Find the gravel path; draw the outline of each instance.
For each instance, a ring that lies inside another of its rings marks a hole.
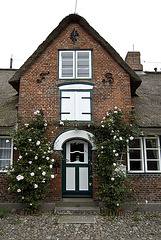
[[[124,215],[126,216],[118,217],[105,217],[98,215],[95,216],[96,220],[96,224],[58,224],[59,216],[51,213],[44,213],[39,216],[22,216],[14,214],[10,214],[5,218],[0,219],[0,240],[54,240],[64,240],[68,239],[73,240],[86,240],[90,239],[99,240],[128,240],[126,239],[135,240],[161,240],[161,212],[131,213],[129,212]]]

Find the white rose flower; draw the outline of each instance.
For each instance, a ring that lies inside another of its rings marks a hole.
[[[20,175],[19,175],[15,178],[19,181],[24,179],[24,176]]]
[[[101,125],[102,128],[104,128],[104,125]]]
[[[9,143],[11,141],[7,140],[6,139],[6,143]]]
[[[36,115],[40,114],[40,111],[38,110],[37,109],[34,113],[34,115]]]
[[[39,170],[41,170],[41,167],[38,167]]]
[[[114,111],[115,114],[119,113],[117,112],[119,111]]]
[[[116,151],[117,150],[113,150],[114,154]]]
[[[116,136],[114,136],[113,139],[116,139]]]
[[[112,181],[116,180],[112,177],[111,180]]]
[[[123,138],[121,137],[118,138],[121,140],[123,140]]]
[[[32,164],[32,161],[27,162],[30,164]]]
[[[135,138],[132,136],[130,136],[130,140],[133,140]]]
[[[34,184],[34,188],[38,188],[38,185],[36,184]]]
[[[17,150],[17,147],[14,147],[14,150]]]
[[[53,179],[55,177],[52,173],[51,178]]]
[[[115,153],[116,158],[118,156],[120,155],[117,153]]]
[[[37,146],[40,145],[40,141],[37,141],[36,144]]]
[[[52,159],[51,158],[51,162],[54,162],[56,160]]]
[[[33,139],[28,139],[29,142],[33,141],[31,140]]]
[[[27,127],[30,125],[26,123],[25,122],[24,126]]]
[[[46,160],[49,160],[51,158],[47,157],[46,156]]]
[[[116,163],[113,163],[114,168],[116,165]]]
[[[35,160],[39,159],[38,158],[38,156],[35,156]]]
[[[42,175],[45,176],[46,174],[45,170],[44,172],[43,170]]]
[[[17,189],[17,192],[20,193],[21,191],[21,189]]]
[[[47,123],[44,123],[45,128],[47,125]]]
[[[52,169],[53,166],[52,165],[48,166]]]
[[[20,154],[19,159],[22,159],[22,156]]]
[[[32,176],[34,176],[36,174],[33,172],[29,174]]]

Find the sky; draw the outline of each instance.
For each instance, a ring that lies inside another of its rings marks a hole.
[[[76,13],[85,18],[90,25],[118,52],[124,60],[128,51],[140,51],[141,55],[141,61],[144,71],[153,71],[156,66],[159,72],[161,69],[161,0],[0,0],[0,8],[1,12],[0,17],[0,68],[10,68],[10,58],[13,57],[13,68],[19,68],[46,38],[57,26],[63,18],[72,13]]]

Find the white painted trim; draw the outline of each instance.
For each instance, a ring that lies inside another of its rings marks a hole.
[[[93,89],[93,85],[83,84],[69,84],[67,85],[67,84],[59,87],[60,90],[81,90],[79,89],[83,90],[81,89],[85,90],[89,90]]]
[[[96,147],[93,141],[93,139],[94,135],[91,133],[83,130],[79,130],[75,129],[76,130],[71,130],[64,132],[58,136],[55,140],[54,145],[54,150],[63,150],[62,148],[64,143],[69,140],[72,140],[74,138],[85,140],[91,144],[92,146],[92,150],[96,150]]]

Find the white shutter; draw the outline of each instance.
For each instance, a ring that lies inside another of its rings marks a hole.
[[[74,104],[75,100],[75,92],[71,91],[62,91],[61,94],[61,120],[75,120],[75,108]]]
[[[77,119],[75,120],[82,121],[91,121],[91,99],[90,92],[78,92],[80,91],[76,92],[76,110],[75,108],[76,113],[76,117]]]

